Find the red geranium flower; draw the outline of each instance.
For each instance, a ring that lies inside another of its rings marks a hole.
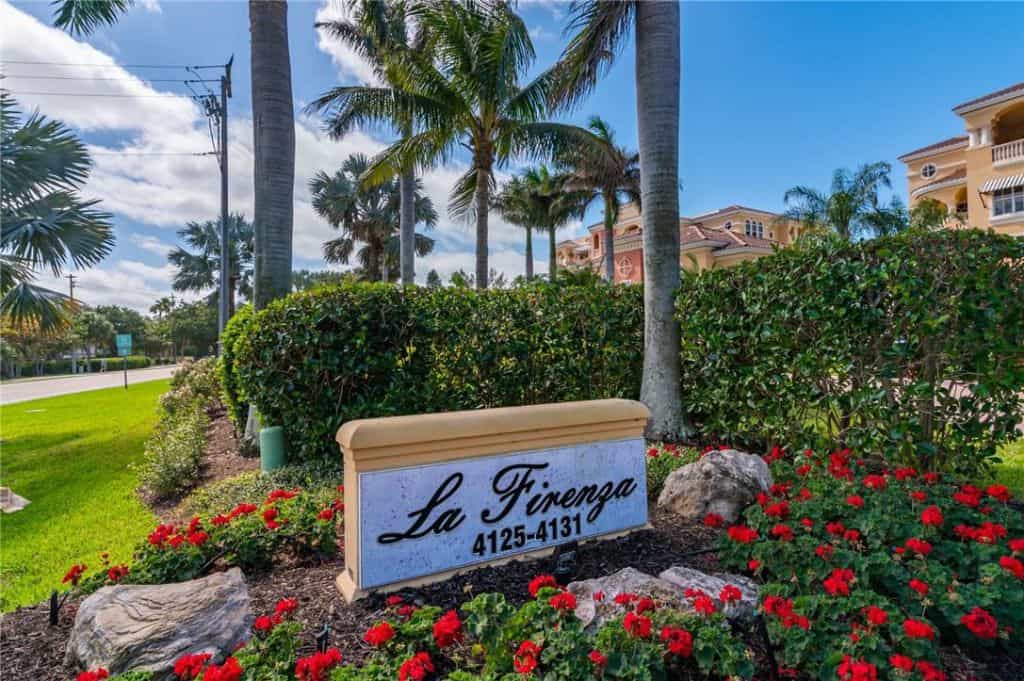
[[[834,568],[829,577],[824,580],[823,584],[827,592],[833,596],[848,596],[850,592],[849,585],[855,577],[851,569],[844,568]]]
[[[905,467],[903,468],[899,468],[894,471],[894,474],[897,480],[902,481],[915,477],[917,473],[916,469],[909,467]]]
[[[275,604],[275,614],[279,616],[284,616],[296,610],[298,603],[296,598],[282,598]]]
[[[537,594],[541,588],[548,587],[557,588],[558,586],[556,579],[552,575],[544,574],[535,577],[529,584],[528,589],[531,597],[536,598]]]
[[[1017,538],[1015,539],[1009,540],[1008,545],[1011,551],[1015,553],[1024,553],[1024,538]]]
[[[748,569],[753,572],[755,572],[760,568],[762,564],[760,560],[754,559],[748,560]]]
[[[724,519],[721,515],[714,513],[708,513],[703,519],[703,524],[706,526],[715,528],[720,527],[725,523]]]
[[[364,641],[373,646],[378,647],[390,640],[395,636],[395,632],[392,626],[387,622],[382,622],[366,630],[364,637]]]
[[[905,635],[910,638],[922,638],[933,639],[935,635],[935,631],[928,623],[909,618],[903,622],[903,627]]]
[[[864,504],[864,500],[861,496],[857,495],[849,495],[846,499],[846,503],[857,508],[863,508]]]
[[[82,576],[87,569],[86,564],[74,564],[62,578],[62,583],[70,583],[74,586],[77,586]]]
[[[922,556],[926,556],[931,552],[932,548],[931,544],[927,541],[916,538],[910,538],[905,543],[906,548],[907,548]]]
[[[203,681],[239,681],[244,670],[234,657],[228,657],[220,666],[214,665],[210,665],[205,671],[203,675]]]
[[[335,513],[333,509],[329,507],[320,511],[317,517],[319,520],[326,521],[333,521]]]
[[[656,604],[650,597],[642,597],[637,602],[634,610],[638,615],[650,611],[656,610]]]
[[[983,639],[995,639],[998,635],[998,624],[995,618],[987,611],[979,607],[974,607],[971,611],[961,617],[960,622],[977,637]]]
[[[790,512],[788,502],[784,501],[782,501],[766,506],[764,510],[765,514],[770,517],[780,518],[787,518]]]
[[[457,642],[461,641],[463,637],[461,623],[455,610],[449,610],[434,624],[433,631],[433,635],[436,643],[442,649],[446,648]]]
[[[946,675],[940,670],[930,663],[924,660],[920,660],[915,663],[916,668],[922,675],[922,681],[945,681]]]
[[[976,507],[980,505],[982,492],[981,490],[971,485],[964,485],[953,495],[953,499],[959,503],[971,507]]]
[[[1009,556],[1004,556],[999,559],[999,565],[1005,570],[1011,573],[1018,579],[1024,579],[1024,564],[1019,559]]]
[[[738,543],[751,543],[758,538],[758,532],[743,525],[734,525],[728,529],[728,535],[730,539]]]
[[[740,589],[734,585],[730,584],[726,584],[721,590],[719,596],[719,600],[724,603],[728,603],[740,600],[742,597],[742,593]]]
[[[865,610],[865,614],[868,622],[876,627],[884,624],[888,621],[888,613],[883,609],[876,606],[868,606]]]
[[[276,624],[280,623],[280,618],[263,615],[255,619],[253,627],[257,632],[266,633],[272,630]]]
[[[895,668],[908,673],[912,672],[913,668],[913,660],[906,656],[896,654],[892,654],[889,659],[890,664]]]
[[[199,654],[187,654],[181,657],[175,662],[174,669],[174,674],[182,681],[190,681],[198,677],[206,663],[211,659],[212,655],[204,652]]]
[[[863,479],[863,483],[865,487],[879,491],[886,489],[887,481],[884,475],[873,474],[871,475],[866,475]]]
[[[76,681],[101,681],[109,677],[108,671],[104,668],[98,668],[96,669],[79,673],[76,678]]]
[[[1011,494],[1007,486],[1003,485],[991,485],[986,489],[986,493],[993,498],[1001,502],[1006,502],[1010,500]]]
[[[853,659],[850,655],[846,655],[843,660],[837,668],[838,677],[842,681],[877,681],[877,671],[876,666],[862,659]]]
[[[921,514],[921,522],[926,525],[940,527],[943,523],[943,515],[940,508],[937,506],[933,505],[924,509]]]
[[[521,643],[513,659],[513,665],[516,671],[520,673],[527,674],[531,673],[537,667],[538,663],[537,658],[542,650],[537,644],[530,640],[526,640]]]
[[[842,522],[836,521],[834,522],[830,522],[826,524],[826,531],[830,534],[834,536],[842,536],[846,529]]]
[[[434,672],[435,669],[428,653],[424,652],[419,652],[402,663],[399,669],[399,681],[423,681],[427,674]]]
[[[323,652],[319,652],[296,660],[295,675],[299,681],[327,681],[329,677],[328,672],[342,661],[342,656],[338,648],[330,648]]]
[[[556,595],[551,597],[548,602],[554,609],[562,611],[570,611],[575,610],[577,604],[575,596],[567,591],[563,591]]]
[[[925,473],[922,477],[925,482],[929,484],[935,484],[939,482],[940,478],[940,474],[936,472],[928,472],[930,473]]]
[[[403,598],[399,595],[392,595],[387,597],[386,602],[387,605],[392,607],[403,604]]]
[[[661,630],[661,640],[666,643],[668,649],[671,654],[682,657],[689,657],[692,653],[692,635],[687,631],[677,627],[666,627]]]
[[[923,596],[927,594],[929,590],[929,586],[926,582],[919,580],[915,578],[910,580],[909,585],[910,588],[918,593]]]
[[[112,566],[107,571],[108,579],[113,582],[118,582],[129,574],[129,568],[125,563],[120,565]]]
[[[647,616],[637,615],[632,611],[627,613],[623,621],[623,628],[632,636],[640,638],[648,638],[651,634],[651,621]]]
[[[927,493],[923,491],[917,490],[919,491],[912,491],[909,496],[915,501],[924,503],[927,499]]]
[[[276,519],[279,514],[277,508],[273,507],[265,509],[262,515],[265,525],[269,529],[273,530],[279,528],[280,526]]]
[[[777,524],[771,529],[771,534],[783,541],[792,541],[794,537],[793,531],[788,525],[782,524]]]
[[[588,656],[590,660],[594,665],[598,667],[602,667],[606,666],[608,661],[607,657],[602,654],[597,650],[592,650]]]
[[[816,547],[815,552],[818,557],[824,560],[830,560],[833,555],[834,550],[832,546],[823,544]]]
[[[638,595],[628,592],[622,592],[614,596],[614,602],[619,605],[625,606],[637,601],[640,597]]]

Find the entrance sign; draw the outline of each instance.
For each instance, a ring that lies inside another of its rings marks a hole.
[[[118,356],[126,357],[131,355],[132,342],[132,338],[131,334],[116,334],[116,345]]]
[[[337,432],[345,462],[345,572],[337,578],[340,591],[350,601],[374,589],[390,590],[444,579],[470,567],[551,552],[558,544],[621,534],[647,525],[645,443],[642,435],[650,413],[641,403],[625,400],[591,401],[363,420],[347,423]]]

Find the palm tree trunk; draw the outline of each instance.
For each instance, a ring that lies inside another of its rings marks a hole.
[[[415,268],[414,264],[415,250],[415,207],[414,203],[415,177],[414,171],[410,170],[401,174],[399,178],[400,192],[400,261],[401,283],[404,286],[415,284]]]
[[[532,227],[526,227],[525,262],[525,274],[527,281],[532,280],[534,275],[533,250],[532,237]]]
[[[605,277],[608,282],[614,283],[615,279],[614,248],[614,223],[615,219],[612,196],[604,195],[604,230],[605,252]]]
[[[549,227],[549,281],[554,281],[557,268],[556,247],[556,227]]]
[[[475,267],[476,289],[488,289],[488,234],[489,198],[491,167],[478,168],[476,182],[476,260]]]
[[[228,315],[225,323],[233,317],[235,312],[235,297],[237,285],[237,277],[233,276],[229,276],[227,311]]]
[[[681,52],[680,41],[680,8],[676,2],[639,2],[636,11],[636,71],[638,135],[640,159],[643,237],[645,329],[641,399],[651,411],[647,437],[658,440],[678,440],[692,430],[682,413],[679,358],[680,346],[680,328],[674,316],[674,298],[680,282],[680,247],[678,193],[678,142]]]
[[[283,0],[250,0],[249,7],[251,42],[251,69],[254,136],[254,310],[263,309],[270,301],[287,295],[291,288],[295,136],[287,21],[287,3]]]

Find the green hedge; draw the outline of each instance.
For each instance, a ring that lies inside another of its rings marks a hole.
[[[1024,241],[974,230],[911,233],[854,244],[825,240],[782,250],[777,255],[731,268],[686,277],[677,300],[678,318],[682,326],[682,358],[685,405],[707,434],[760,448],[779,441],[819,448],[838,441],[861,452],[877,452],[892,460],[930,468],[952,468],[970,472],[995,453],[997,445],[1014,437],[1014,427],[1021,421],[1024,386]]]
[[[222,399],[229,416],[237,431],[243,431],[247,417],[248,405],[241,400],[235,376],[236,346],[239,339],[247,333],[253,319],[253,309],[251,305],[245,305],[236,311],[226,325],[221,337],[221,355],[218,362],[218,373],[223,394]]]
[[[72,359],[60,359],[58,360],[46,360],[38,365],[34,362],[20,362],[20,377],[30,377],[40,375],[60,375],[72,373]],[[120,357],[95,358],[89,359],[81,357],[76,361],[80,371],[87,366],[89,372],[97,372],[101,370],[103,360],[107,360],[107,371],[119,370],[123,369],[123,362],[124,358]],[[129,369],[146,368],[154,364],[154,360],[150,357],[139,355],[132,355],[127,358]],[[36,372],[40,365],[42,369],[42,374]]]
[[[226,389],[239,388],[227,401],[255,403],[264,422],[284,426],[292,461],[338,456],[334,435],[343,422],[357,418],[612,397],[638,398],[640,387],[643,325],[642,292],[639,287],[615,287],[593,280],[582,284],[567,285],[542,282],[507,290],[399,288],[380,284],[349,284],[291,295],[255,315],[248,330],[233,344],[234,356]]]

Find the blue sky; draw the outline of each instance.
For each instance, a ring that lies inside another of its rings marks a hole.
[[[682,213],[692,215],[735,203],[780,211],[783,191],[797,183],[826,188],[833,169],[881,159],[893,164],[894,191],[906,199],[906,177],[896,157],[903,152],[962,132],[961,122],[949,109],[961,102],[1022,80],[1024,4],[728,3],[684,3],[680,163]],[[183,86],[168,83],[20,80],[11,78],[5,85],[14,92],[116,92],[124,85],[133,98],[19,95],[20,101],[73,124],[96,151],[97,169],[88,189],[116,213],[118,248],[100,268],[82,274],[81,294],[88,302],[125,304],[142,309],[170,288],[165,252],[175,241],[174,229],[186,220],[214,218],[218,201],[216,167],[212,159],[164,155],[209,149],[204,121],[185,99],[151,95],[186,92]],[[13,7],[0,0],[2,59],[121,64],[213,64],[235,55],[235,95],[231,102],[232,208],[251,213],[251,121],[247,3],[145,0],[114,26],[81,42],[48,28],[52,13],[48,3],[15,3]],[[322,138],[315,120],[300,117],[298,124],[296,231],[296,267],[321,268],[317,247],[332,231],[311,213],[303,186],[313,171],[335,169],[351,151],[376,152],[387,139],[382,131],[365,131],[339,143]],[[325,2],[291,2],[289,11],[293,83],[297,109],[331,85],[364,79],[365,65],[316,34],[314,20],[332,10]],[[582,122],[594,112],[609,120],[624,145],[636,147],[634,66],[631,44],[588,102],[567,119]],[[552,63],[564,45],[565,3],[536,0],[518,5],[534,37],[538,70]],[[444,273],[472,266],[472,234],[468,225],[442,218],[437,252],[416,266],[421,279],[432,266]],[[4,74],[138,77],[187,77],[179,70],[64,67],[4,64]],[[521,232],[492,219],[492,264],[512,276],[522,272]],[[428,191],[440,207],[459,167],[438,170],[427,178]],[[537,266],[543,271],[547,243],[540,239]],[[559,235],[561,239],[584,231],[579,223]],[[596,205],[586,221],[598,220]]]

